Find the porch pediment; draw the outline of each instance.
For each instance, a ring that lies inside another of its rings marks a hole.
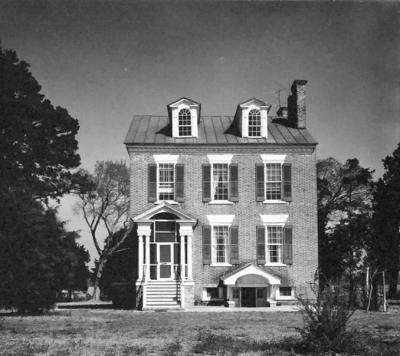
[[[166,202],[162,202],[161,204],[155,206],[132,218],[132,221],[136,223],[142,223],[151,222],[154,217],[159,214],[165,213],[174,215],[176,217],[176,221],[181,223],[185,223],[193,225],[196,223],[197,219],[189,214],[174,206]]]
[[[263,279],[266,284],[275,285],[280,285],[281,283],[280,278],[265,271],[261,268],[253,264],[249,263],[234,270],[223,276],[221,279],[225,285],[233,286],[237,285],[238,282],[243,281],[243,277],[247,276],[251,279],[257,279],[259,285],[259,281]]]

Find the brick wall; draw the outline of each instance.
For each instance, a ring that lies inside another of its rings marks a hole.
[[[130,211],[132,217],[153,206],[147,202],[147,168],[149,163],[154,163],[153,154],[179,154],[178,163],[185,164],[185,202],[180,204],[180,209],[198,218],[199,223],[194,232],[193,239],[193,275],[195,283],[194,289],[195,297],[200,297],[204,286],[217,286],[220,275],[230,267],[212,267],[202,264],[202,226],[208,223],[206,215],[213,214],[232,214],[236,216],[232,224],[239,226],[239,262],[256,261],[256,225],[262,225],[260,214],[289,214],[288,223],[293,226],[293,265],[285,267],[268,267],[268,271],[274,271],[280,275],[286,275],[298,292],[302,292],[307,287],[307,283],[313,280],[314,273],[317,267],[317,215],[316,162],[315,149],[308,147],[268,147],[261,149],[234,148],[221,146],[217,149],[180,147],[178,152],[176,147],[164,148],[151,146],[153,148],[130,149],[131,179],[131,207]],[[237,163],[239,168],[239,202],[229,205],[212,205],[202,202],[202,189],[201,164],[209,163],[206,156],[211,153],[233,153],[232,163]],[[262,163],[260,155],[266,153],[287,154],[286,162],[292,163],[292,202],[280,204],[266,204],[255,201],[255,163]]]

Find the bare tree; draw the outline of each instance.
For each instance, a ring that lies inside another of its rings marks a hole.
[[[103,271],[104,267],[113,254],[117,251],[126,239],[130,231],[130,226],[128,218],[129,200],[129,172],[125,162],[101,161],[96,162],[94,174],[91,174],[86,171],[81,171],[87,182],[86,189],[83,189],[78,193],[79,201],[75,207],[75,211],[83,216],[84,220],[89,228],[93,241],[94,245],[99,256],[99,262],[96,272],[93,295],[93,300],[99,300],[100,296],[99,284]],[[124,227],[125,231],[119,241],[114,241],[115,233]],[[107,236],[100,237],[105,229]],[[101,249],[101,238],[104,242],[104,246]]]

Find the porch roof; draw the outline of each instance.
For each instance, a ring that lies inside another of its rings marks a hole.
[[[241,265],[223,275],[221,279],[225,285],[235,285],[236,281],[241,277],[248,275],[254,275],[265,278],[269,284],[274,285],[281,285],[281,279],[275,275],[267,272],[263,269],[252,263],[246,263]]]
[[[197,222],[197,219],[191,215],[183,211],[177,207],[173,205],[166,202],[162,202],[162,203],[154,206],[148,209],[136,216],[132,218],[132,221],[136,223],[145,222],[150,222],[152,218],[156,215],[160,213],[169,213],[174,215],[177,217],[177,221],[181,223],[187,223],[193,225]]]

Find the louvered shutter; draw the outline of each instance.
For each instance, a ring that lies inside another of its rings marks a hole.
[[[175,169],[175,201],[179,202],[183,202],[184,200],[184,165],[182,164],[176,164]]]
[[[291,164],[287,163],[284,163],[282,167],[282,171],[283,175],[282,179],[283,183],[283,195],[282,200],[287,201],[292,201],[292,175]]]
[[[211,166],[208,164],[203,164],[202,167],[202,182],[203,190],[202,188],[203,198],[203,202],[209,202],[211,199]]]
[[[230,231],[230,264],[235,265],[235,264],[239,264],[239,249],[238,242],[239,236],[238,231],[239,227],[237,226],[231,226]]]
[[[148,202],[153,202],[157,201],[157,165],[155,164],[149,164],[148,167]]]
[[[207,265],[211,264],[211,226],[207,225],[205,226],[203,226],[203,264]]]
[[[239,200],[238,181],[238,165],[236,164],[231,164],[229,167],[230,172],[229,173],[229,200],[233,202],[237,202]]]
[[[292,226],[285,226],[284,230],[284,234],[283,255],[283,263],[289,265],[293,264],[293,252],[292,245],[293,247],[292,240]]]
[[[257,202],[264,201],[265,197],[264,180],[264,164],[256,164],[255,184],[256,200]]]
[[[265,226],[261,225],[256,227],[256,248],[257,260],[257,264],[264,264],[266,263],[265,250]]]

